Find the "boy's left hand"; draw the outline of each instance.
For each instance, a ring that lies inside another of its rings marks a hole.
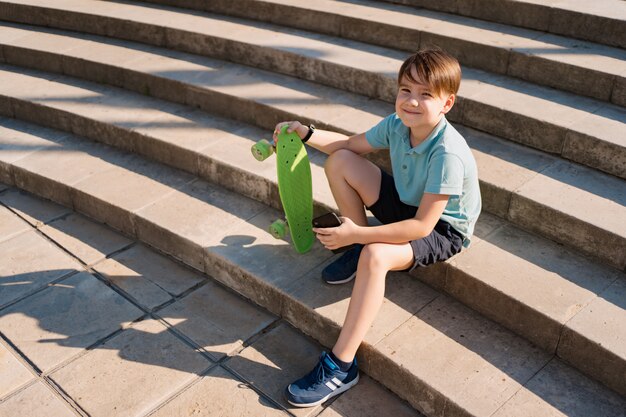
[[[318,239],[327,249],[332,250],[347,246],[356,242],[356,237],[360,226],[356,225],[352,220],[346,217],[340,217],[343,223],[339,227],[323,228],[312,228]]]

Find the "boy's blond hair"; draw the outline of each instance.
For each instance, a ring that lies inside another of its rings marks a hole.
[[[460,85],[461,77],[461,70],[458,60],[451,55],[437,47],[419,50],[405,60],[399,71],[398,78],[398,85],[402,82],[403,76],[412,82],[426,84],[438,95],[447,94],[457,94]],[[416,80],[411,72],[412,67],[416,68],[417,78]]]

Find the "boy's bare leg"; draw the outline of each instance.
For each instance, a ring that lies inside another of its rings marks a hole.
[[[377,166],[363,157],[348,150],[339,150],[330,155],[327,160],[325,169],[332,193],[342,216],[349,217],[356,225],[367,226],[367,221],[364,206],[371,206],[378,200],[381,181],[381,172]]]
[[[376,316],[383,302],[385,289],[385,280],[387,272],[391,270],[404,270],[412,266],[414,258],[410,244],[393,244],[377,243],[368,245],[363,249],[359,261],[354,287],[345,320],[339,337],[332,350],[336,357],[343,361],[348,362],[352,361],[359,347]]]
[[[374,320],[384,299],[386,273],[391,270],[405,270],[413,264],[413,251],[408,243],[399,245],[378,243],[367,245],[363,250],[360,257],[355,281],[349,306],[341,333],[333,349],[333,353],[342,361],[349,362],[354,358],[357,350]],[[342,215],[351,219],[358,225],[367,226],[367,221],[364,206],[371,206],[378,200],[381,186],[381,171],[376,165],[359,155],[347,150],[339,150],[328,157],[325,169],[333,195]]]

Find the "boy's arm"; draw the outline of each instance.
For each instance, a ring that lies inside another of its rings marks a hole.
[[[374,149],[365,138],[365,133],[361,133],[356,135],[350,136],[342,135],[338,133],[316,129],[315,132],[306,143],[311,146],[329,155],[340,149],[347,149],[357,154],[362,155],[373,151]]]
[[[335,249],[355,243],[367,244],[372,243],[380,243],[401,244],[428,236],[432,231],[442,215],[450,196],[446,195],[425,193],[422,199],[418,210],[414,218],[381,226],[365,227],[357,225],[347,218],[341,218],[345,222],[337,228],[312,229],[317,233],[322,244],[329,249]]]
[[[340,149],[347,149],[359,154],[364,154],[375,150],[367,141],[365,137],[365,133],[349,136],[340,133],[318,129],[317,128],[306,144],[329,155]],[[308,134],[309,128],[303,125],[299,122],[282,122],[277,125],[274,134],[274,141],[276,141],[276,134],[285,124],[289,124],[288,132],[296,132],[300,138],[304,138]]]

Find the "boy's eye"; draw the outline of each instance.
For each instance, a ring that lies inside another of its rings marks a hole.
[[[424,92],[423,95],[427,97],[433,97],[431,93],[429,92]]]

